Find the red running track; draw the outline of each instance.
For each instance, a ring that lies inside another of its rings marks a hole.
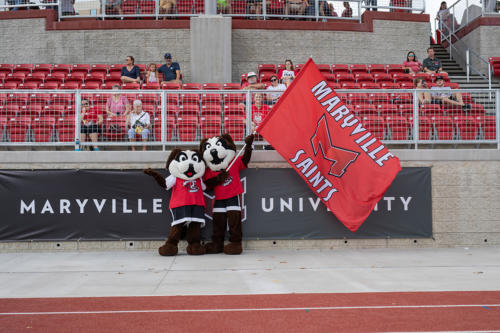
[[[410,332],[467,331],[500,332],[500,291],[483,291],[479,292],[421,292],[399,293],[313,294],[242,295],[146,297],[60,298],[30,299],[0,299],[0,332],[115,332],[302,332]]]

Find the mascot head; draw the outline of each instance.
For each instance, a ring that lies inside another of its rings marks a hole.
[[[200,144],[200,150],[204,160],[209,168],[213,171],[220,171],[226,169],[234,158],[236,154],[236,146],[232,138],[229,134],[223,134],[223,135],[210,138],[202,140]]]
[[[195,150],[186,150],[174,149],[171,153],[166,163],[166,167],[169,171],[171,175],[184,180],[194,180],[200,178],[204,175],[205,169],[205,163],[199,151]]]

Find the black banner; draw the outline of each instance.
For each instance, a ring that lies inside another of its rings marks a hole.
[[[141,170],[116,171],[112,170],[59,170],[9,171],[0,171],[0,240],[99,240],[142,239],[157,240],[164,239],[168,235],[171,217],[168,207],[170,192],[159,187],[152,177],[143,174]],[[244,214],[244,239],[314,239],[347,238],[399,238],[430,237],[432,233],[431,186],[430,168],[404,168],[367,220],[356,233],[349,231],[326,208],[292,169],[248,169],[241,174],[245,190],[242,199]],[[208,208],[207,213],[207,226],[203,230],[204,239],[208,239],[211,232],[211,225]]]

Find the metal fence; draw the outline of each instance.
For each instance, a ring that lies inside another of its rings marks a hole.
[[[228,132],[239,144],[264,119],[280,96],[281,91],[207,90],[11,90],[0,92],[0,149],[10,149],[14,147],[52,149],[65,146],[69,149],[166,149],[173,146],[196,146],[202,138]],[[446,144],[451,147],[461,144],[482,144],[495,145],[500,149],[499,138],[500,90],[465,90],[461,89],[445,90],[367,89],[345,90],[338,89],[337,93],[368,129],[386,144],[397,144],[416,148],[420,145]],[[258,149],[269,147],[263,138],[257,137],[256,144]]]
[[[64,2],[71,3],[73,0],[42,0],[44,1],[36,0],[0,0],[0,11],[12,11],[32,9],[57,9],[59,5],[59,1]]]

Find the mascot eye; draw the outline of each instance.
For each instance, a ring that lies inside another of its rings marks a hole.
[[[206,150],[210,148],[211,146],[211,144],[210,143],[206,143],[204,147],[205,149]]]
[[[219,141],[215,144],[218,146],[222,146],[222,142]]]
[[[193,161],[195,162],[199,162],[199,157],[197,155],[193,155],[192,158]]]
[[[182,162],[186,161],[187,160],[187,156],[183,154],[179,156],[179,161]]]

